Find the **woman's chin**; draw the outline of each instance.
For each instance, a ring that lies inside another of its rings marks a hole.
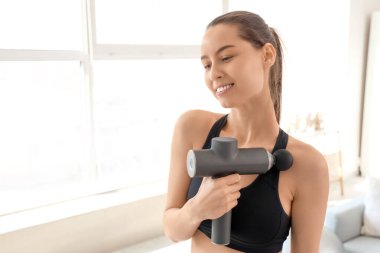
[[[224,101],[220,101],[220,103],[223,108],[227,108],[228,109],[233,107],[234,106],[230,103]]]

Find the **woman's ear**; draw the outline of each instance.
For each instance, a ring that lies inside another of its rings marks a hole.
[[[264,63],[265,67],[270,67],[275,63],[276,55],[276,50],[272,44],[271,43],[267,43],[263,46],[262,50],[264,59]]]

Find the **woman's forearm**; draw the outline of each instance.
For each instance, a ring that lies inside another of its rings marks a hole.
[[[194,197],[193,199],[188,200],[185,205],[181,208],[171,208],[166,210],[164,214],[164,231],[166,236],[171,240],[175,242],[182,241],[186,240],[191,238],[199,226],[202,221],[202,218],[200,218],[195,209],[196,206],[194,202]]]

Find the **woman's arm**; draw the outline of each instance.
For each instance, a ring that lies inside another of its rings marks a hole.
[[[172,142],[171,160],[166,205],[163,218],[164,230],[167,237],[173,241],[179,241],[186,240],[192,237],[202,221],[206,219],[213,219],[219,217],[237,205],[237,200],[240,196],[240,176],[235,174],[216,179],[208,178],[204,178],[197,194],[191,199],[187,200],[187,193],[190,182],[190,178],[187,173],[186,162],[186,158],[188,150],[196,148],[201,148],[211,126],[215,120],[209,113],[202,111],[189,111],[182,115],[177,122],[175,127]]]
[[[305,147],[296,155],[295,164],[294,163],[296,185],[294,197],[292,205],[291,253],[302,253],[306,252],[311,253],[319,253],[319,247],[325,216],[327,206],[329,186],[328,171],[327,165],[323,156],[313,148],[309,146]]]
[[[194,119],[194,112],[187,112],[178,119],[176,123],[173,135],[171,147],[171,155],[170,168],[165,210],[163,219],[164,231],[167,237],[173,241],[180,241],[188,239],[192,236],[198,227],[201,221],[196,215],[194,209],[194,202],[190,200],[186,202],[188,188],[191,180],[187,174],[187,170],[185,166],[186,157],[188,150],[192,149],[193,145],[192,141],[194,137],[189,122]]]

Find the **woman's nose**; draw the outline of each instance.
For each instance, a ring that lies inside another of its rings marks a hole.
[[[209,72],[209,76],[210,80],[214,81],[217,80],[218,80],[224,76],[223,72],[220,67],[219,67],[214,64],[211,68]]]

